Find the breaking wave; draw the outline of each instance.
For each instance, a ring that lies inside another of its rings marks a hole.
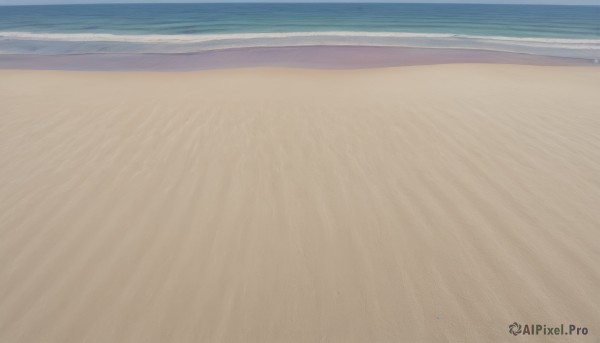
[[[182,44],[214,42],[218,41],[270,39],[305,38],[313,40],[317,38],[366,39],[370,38],[383,39],[387,38],[396,39],[428,39],[469,40],[483,42],[492,42],[540,47],[569,49],[600,50],[600,39],[579,39],[523,37],[487,36],[437,33],[381,32],[329,31],[331,32],[297,32],[253,33],[211,34],[167,35],[122,35],[103,33],[44,33],[22,32],[0,32],[0,39],[7,40],[60,41],[67,42],[119,42],[142,43],[159,43]]]

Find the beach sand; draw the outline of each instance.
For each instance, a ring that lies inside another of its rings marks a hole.
[[[215,70],[180,73],[134,72],[0,71],[0,342],[383,342],[600,341],[600,68],[464,64],[354,70],[317,70],[260,68]],[[512,337],[507,326],[514,321],[524,324],[572,324],[589,328],[586,337]]]

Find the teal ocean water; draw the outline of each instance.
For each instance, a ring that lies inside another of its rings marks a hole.
[[[263,47],[318,45],[352,45],[478,49],[565,57],[600,58],[600,6],[563,6],[432,4],[235,4],[162,4],[27,6],[0,6],[0,54],[70,54],[93,53],[184,53],[238,47]]]

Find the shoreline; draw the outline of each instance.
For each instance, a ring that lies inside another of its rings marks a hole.
[[[376,46],[356,46],[312,45],[306,46],[231,48],[188,53],[158,54],[78,54],[56,55],[16,54],[0,55],[0,69],[99,71],[189,71],[200,70],[257,67],[281,67],[319,69],[356,69],[445,64],[467,64],[471,63],[552,66],[596,66],[594,60],[486,50],[441,48],[423,48]]]

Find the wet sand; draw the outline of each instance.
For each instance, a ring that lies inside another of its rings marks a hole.
[[[115,54],[19,55],[0,54],[0,69],[67,70],[92,71],[186,71],[248,67],[280,67],[326,69],[350,69],[445,64],[483,63],[555,66],[594,66],[594,60],[555,57],[505,52],[468,49],[416,48],[375,46],[292,46],[288,47],[264,47],[223,49],[191,53],[145,54]]]

